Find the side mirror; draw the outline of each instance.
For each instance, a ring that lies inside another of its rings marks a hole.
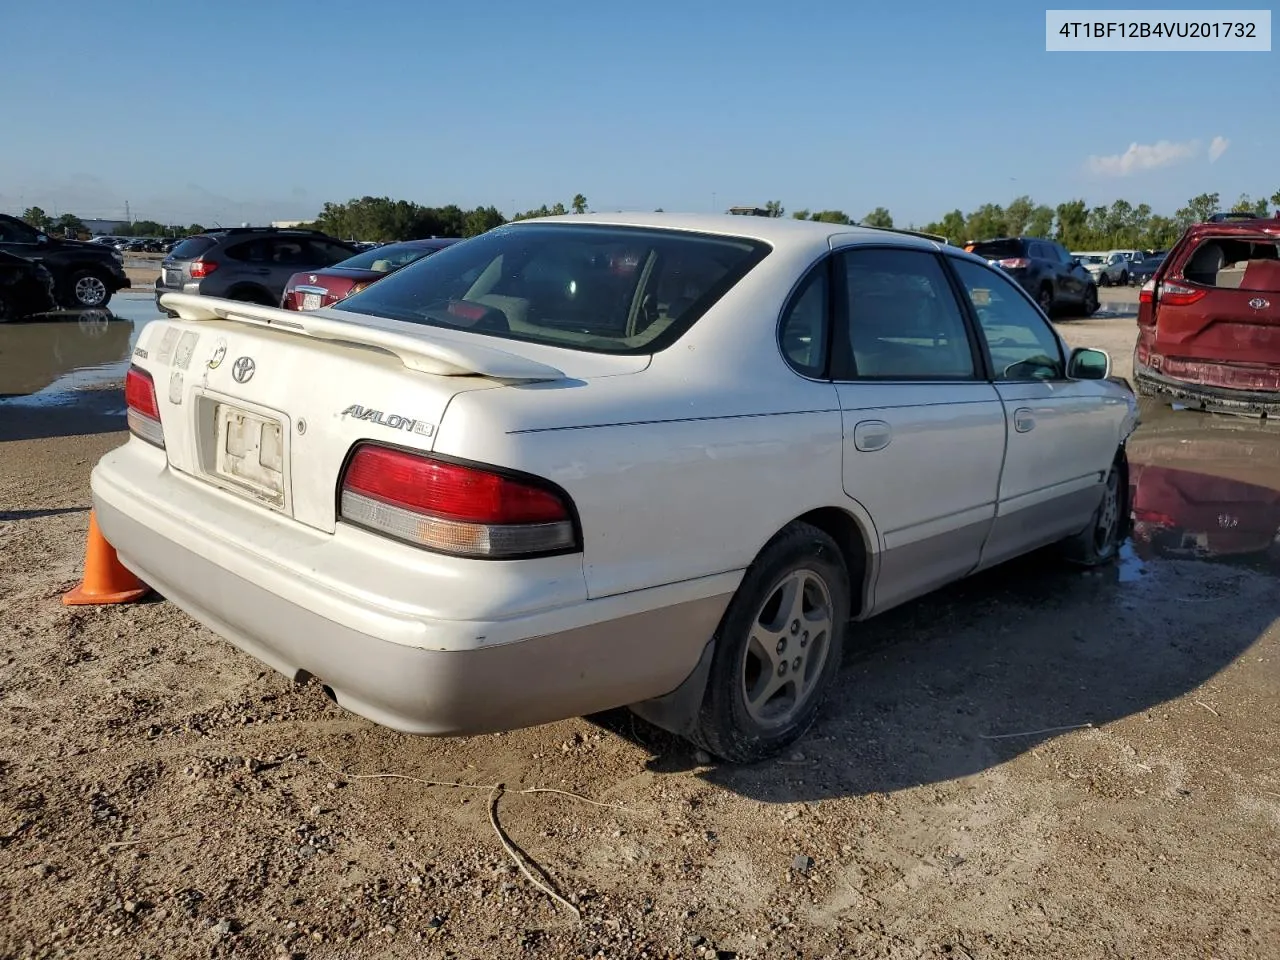
[[[1106,351],[1089,348],[1077,348],[1071,352],[1067,367],[1067,375],[1069,379],[1084,380],[1104,380],[1110,376],[1112,367],[1111,358]]]
[[[45,233],[41,232],[37,234],[36,241],[37,245],[45,245],[49,243],[49,238]]]

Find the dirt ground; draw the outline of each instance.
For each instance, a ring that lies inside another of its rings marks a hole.
[[[1039,555],[974,578],[854,628],[842,683],[813,731],[786,757],[749,767],[717,765],[624,712],[490,737],[430,740],[397,735],[340,710],[314,686],[293,686],[160,600],[124,607],[64,608],[58,595],[78,580],[90,501],[86,479],[98,456],[124,441],[117,386],[81,393],[73,405],[0,405],[0,950],[2,958],[815,957],[938,958],[1274,958],[1280,955],[1280,551],[1280,432],[1186,413],[1147,412],[1131,457],[1143,472],[1138,500],[1183,483],[1185,511],[1204,488],[1209,515],[1177,514],[1198,549],[1167,546],[1167,529],[1142,528],[1116,567],[1088,574]],[[1069,339],[1111,349],[1121,376],[1132,345],[1132,319],[1063,321]],[[574,908],[552,901],[514,867],[489,819],[495,783],[506,785],[496,808],[501,826]],[[1257,537],[1226,547],[1221,529]]]

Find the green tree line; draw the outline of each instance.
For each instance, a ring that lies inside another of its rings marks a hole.
[[[367,196],[342,203],[327,202],[312,226],[336,237],[368,241],[394,241],[432,237],[469,237],[478,235],[508,222],[507,218],[493,205],[467,210],[453,204],[440,207],[428,207],[409,201]],[[586,197],[579,193],[574,196],[567,207],[561,202],[515,214],[513,220],[562,215],[572,211],[579,214],[587,212],[588,206]]]
[[[1082,198],[1048,206],[1023,195],[1006,204],[986,203],[967,213],[958,208],[917,229],[944,236],[957,244],[1003,236],[1035,236],[1055,239],[1073,250],[1128,248],[1157,249],[1170,247],[1190,223],[1202,221],[1224,208],[1217,192],[1197,195],[1171,216],[1156,214],[1148,204],[1118,199],[1110,205],[1088,206]],[[453,204],[433,208],[404,200],[367,196],[340,203],[328,201],[310,226],[340,238],[373,241],[394,241],[432,237],[472,237],[509,222],[494,205],[465,209]],[[840,209],[794,211],[792,219],[892,228],[895,220],[888,209],[879,205],[857,221]],[[54,220],[39,207],[30,207],[21,217],[36,228],[60,234],[88,235],[81,220],[67,213]],[[143,220],[118,228],[118,236],[181,236],[205,231],[203,225],[176,226]],[[513,214],[512,221],[587,212],[588,199],[580,192],[567,204],[560,202]],[[1267,198],[1242,194],[1229,209],[1263,215],[1280,208],[1279,189]],[[783,217],[787,212],[780,201],[770,200],[762,208],[768,217]]]
[[[1223,209],[1220,195],[1215,192],[1194,197],[1171,217],[1157,214],[1145,202],[1135,205],[1123,199],[1090,208],[1084,200],[1076,199],[1050,206],[1034,202],[1030,196],[1022,195],[1005,206],[989,202],[967,213],[957,208],[918,229],[943,236],[958,244],[1004,236],[1032,236],[1055,239],[1072,250],[1129,248],[1161,249],[1170,247],[1191,223],[1200,222]],[[840,210],[800,210],[791,214],[795,219],[886,228],[895,226],[889,209],[877,207],[857,222]],[[1228,210],[1265,216],[1273,209],[1280,209],[1280,189],[1267,198],[1242,194]],[[768,217],[782,217],[786,212],[780,201],[769,201],[764,208]]]

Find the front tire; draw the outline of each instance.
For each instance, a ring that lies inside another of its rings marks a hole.
[[[1123,272],[1120,277],[1119,284],[1121,286],[1129,286],[1130,276],[1127,272]]]
[[[1063,543],[1064,558],[1073,563],[1088,567],[1102,566],[1113,561],[1118,555],[1121,546],[1128,534],[1130,514],[1129,477],[1127,457],[1124,449],[1119,449],[1107,477],[1103,496],[1088,525],[1083,531]]]
[[[1086,317],[1093,316],[1098,310],[1100,305],[1097,288],[1093,285],[1089,285],[1086,290],[1082,305],[1083,312]]]
[[[724,616],[715,637],[715,650],[697,728],[690,738],[712,754],[730,762],[753,762],[773,756],[807,732],[838,673],[851,600],[849,575],[837,544],[830,536],[809,524],[797,522],[786,527],[767,545],[748,570]]]
[[[100,274],[91,269],[82,269],[73,273],[67,280],[62,301],[69,306],[76,309],[105,308],[111,299],[112,291]]]

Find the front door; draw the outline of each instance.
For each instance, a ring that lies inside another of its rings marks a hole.
[[[903,247],[860,247],[839,253],[832,358],[843,423],[843,482],[846,493],[864,507],[877,527],[882,552],[872,607],[880,611],[967,574],[977,566],[994,517],[1006,431],[1004,410],[995,388],[982,377],[978,350],[938,255],[930,251]]]
[[[985,567],[1078,532],[1089,522],[1101,498],[1104,481],[1118,448],[1121,398],[1111,396],[1103,382],[1069,380],[1066,376],[1066,359],[1059,338],[1025,294],[999,272],[971,260],[952,257],[951,262],[975,314],[990,357],[995,389],[1004,405],[1009,437],[999,484],[999,504],[990,537],[981,556]]]

